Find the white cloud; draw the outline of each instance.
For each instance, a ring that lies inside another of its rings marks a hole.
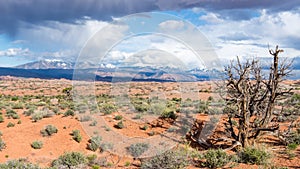
[[[207,23],[218,24],[223,22],[223,21],[219,16],[217,13],[208,13],[205,15],[203,15],[198,18],[201,20],[203,20],[207,22]]]
[[[219,57],[224,58],[232,58],[238,55],[243,56],[262,57],[269,56],[267,47],[268,43],[273,49],[277,44],[286,51],[283,55],[289,57],[293,57],[300,56],[300,46],[298,45],[300,42],[300,25],[299,27],[300,19],[300,14],[293,12],[283,12],[270,14],[263,10],[262,9],[260,17],[255,17],[249,20],[237,21],[229,20],[225,20],[222,22],[216,24],[199,26],[199,28],[204,34],[211,42],[215,48],[217,53]]]
[[[22,49],[24,48],[8,48],[8,49],[1,51],[0,52],[0,56],[6,56],[10,57],[19,56],[26,56],[30,55],[31,52],[30,51],[28,48]]]
[[[181,30],[183,29],[185,25],[184,22],[179,20],[180,21],[174,20],[169,20],[165,21],[159,24],[159,27],[164,30],[170,31],[177,30]]]
[[[17,35],[17,38],[23,41],[29,41],[32,46],[38,49],[39,52],[34,53],[32,56],[33,58],[38,56],[39,57],[47,57],[53,55],[53,57],[57,57],[68,58],[73,57],[74,60],[78,55],[79,51],[84,45],[88,39],[100,29],[108,24],[105,22],[87,19],[85,20],[80,20],[77,24],[63,23],[55,21],[48,21],[41,25],[34,25],[26,23],[23,23]]]

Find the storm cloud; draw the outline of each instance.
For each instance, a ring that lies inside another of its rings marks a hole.
[[[230,0],[214,1],[216,0],[160,0],[114,0],[66,0],[62,1],[56,0],[26,0],[22,1],[16,0],[0,0],[0,9],[1,13],[0,18],[0,34],[6,33],[12,35],[17,31],[19,24],[23,22],[35,24],[43,24],[44,21],[54,21],[72,23],[76,23],[76,21],[86,17],[97,20],[110,21],[114,17],[119,17],[130,14],[141,12],[168,10],[179,10],[189,8],[199,8],[220,13],[224,17],[228,16],[229,18],[236,19],[246,19],[250,17],[246,14],[248,13],[241,14],[241,9],[266,9],[271,12],[290,10],[295,10],[299,9],[300,1],[295,0],[287,1],[281,1],[265,0],[261,1],[245,0],[236,1]],[[231,10],[233,12],[228,12],[227,10]]]

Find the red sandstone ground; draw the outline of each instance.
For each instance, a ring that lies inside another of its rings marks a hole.
[[[79,121],[74,117],[64,117],[61,115],[56,115],[52,117],[43,119],[37,122],[32,122],[31,118],[23,115],[24,108],[16,111],[20,115],[20,119],[9,119],[5,118],[5,122],[0,124],[0,130],[3,134],[2,138],[8,146],[0,152],[0,162],[2,163],[8,160],[21,158],[25,158],[32,162],[40,164],[42,166],[49,166],[52,160],[57,158],[65,152],[75,151],[79,151],[85,154],[95,154],[86,148],[89,138]],[[135,82],[129,84],[128,95],[134,95],[138,93],[145,96],[148,96],[155,92],[162,93],[165,98],[181,97],[186,98],[206,100],[211,96],[215,97],[215,94],[210,93],[213,89],[213,83],[209,82],[185,83],[166,83],[144,82]],[[65,80],[51,80],[29,79],[23,79],[8,77],[2,77],[0,83],[0,95],[10,95],[14,96],[35,95],[54,96],[60,94],[63,89],[71,86],[71,81]],[[113,127],[117,122],[112,118],[119,113],[113,113],[112,115],[105,117],[108,125],[115,131],[127,136],[132,136],[149,137],[148,132],[153,131],[157,133],[163,132],[166,129],[160,128],[148,128],[146,131],[139,128],[144,124],[125,119],[125,129],[116,129]],[[290,160],[283,154],[279,153],[284,150],[285,146],[268,146],[273,152],[274,156],[272,160],[275,165],[282,166],[287,166],[291,168],[300,168],[300,149],[295,150],[296,156],[294,159]],[[126,161],[136,163],[130,158],[123,158],[107,153],[96,152],[99,157],[106,157],[114,164],[116,168],[124,168]],[[113,88],[110,83],[100,82],[95,82],[96,94],[111,94]],[[42,137],[40,133],[40,129],[49,124],[55,125],[59,132],[50,137]],[[80,144],[73,140],[70,134],[75,129],[80,130],[83,138]],[[34,149],[29,145],[36,140],[43,141],[44,145],[42,149]],[[240,164],[234,168],[257,168],[259,166]],[[16,126],[8,128],[6,127],[9,122],[14,122]],[[286,81],[286,85],[293,85],[297,83],[296,81]],[[208,117],[204,116],[197,116],[203,120]],[[189,91],[196,90],[193,92],[182,92],[185,90]],[[4,116],[6,110],[1,110]],[[21,124],[16,123],[21,119]],[[197,168],[192,166],[188,168]]]

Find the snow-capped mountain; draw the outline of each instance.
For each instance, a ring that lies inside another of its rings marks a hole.
[[[53,59],[44,59],[46,60],[42,60],[34,62],[27,63],[22,65],[16,66],[16,68],[25,69],[73,69],[74,65],[74,63],[66,62],[61,60]]]

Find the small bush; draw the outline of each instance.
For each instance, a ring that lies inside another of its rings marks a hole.
[[[96,151],[100,146],[102,138],[99,136],[95,136],[91,138],[89,142],[90,142],[88,145],[88,149],[92,151]]]
[[[162,118],[170,118],[174,120],[178,117],[177,116],[175,112],[176,111],[168,108],[166,108],[162,114],[159,116]]]
[[[47,125],[45,128],[40,131],[40,132],[42,135],[43,136],[49,136],[53,135],[53,134],[58,132],[58,130],[55,126],[51,125]]]
[[[15,160],[9,161],[4,164],[0,164],[0,168],[3,169],[41,169],[38,165],[30,163],[23,159],[18,159],[20,160]]]
[[[91,126],[96,126],[98,122],[95,120],[93,121],[88,125]]]
[[[245,148],[239,152],[238,153],[239,161],[243,163],[252,164],[262,165],[263,164],[267,164],[267,161],[271,158],[271,154],[264,149],[260,147],[248,147],[246,148]]]
[[[145,125],[139,128],[142,130],[147,130],[148,129],[148,125]]]
[[[80,122],[86,122],[92,120],[91,116],[86,115],[82,117],[80,117]]]
[[[14,123],[10,122],[7,124],[8,129],[10,127],[14,127],[16,125]]]
[[[73,111],[69,109],[70,110],[67,110],[64,114],[64,116],[74,116],[75,115],[74,111]]]
[[[87,160],[85,156],[82,153],[78,152],[69,152],[71,153],[66,153],[62,155],[57,159],[52,162],[52,167],[60,167],[58,168],[66,167],[70,169],[71,167],[75,167],[83,164],[87,164]]]
[[[43,146],[43,142],[41,141],[35,141],[31,143],[31,147],[35,149],[41,149]]]
[[[106,104],[102,104],[100,108],[101,110],[104,114],[105,115],[111,114],[111,113],[116,111],[117,109],[115,105],[111,104],[104,103]]]
[[[82,137],[79,130],[73,130],[71,135],[74,137],[72,137],[73,139],[74,140],[79,143],[81,142],[82,138]]]
[[[287,145],[287,149],[290,150],[295,150],[298,146],[299,145],[295,143],[291,143]]]
[[[116,120],[122,120],[123,117],[120,115],[118,115],[113,118]]]
[[[101,153],[102,152],[109,150],[112,150],[113,148],[113,144],[111,143],[104,143],[100,144]]]
[[[140,156],[146,151],[149,149],[149,144],[147,143],[137,143],[135,144],[131,144],[128,148],[127,146],[127,151],[135,158]]]
[[[6,113],[6,117],[10,119],[11,118],[15,119],[19,119],[20,118],[18,114],[13,110],[7,110]]]
[[[141,169],[182,169],[186,168],[189,164],[189,158],[188,160],[189,154],[189,153],[183,149],[178,149],[176,150],[170,150],[163,153],[148,160],[146,160],[142,161]]]
[[[224,151],[220,149],[215,150],[213,149],[209,149],[204,155],[205,162],[201,164],[205,167],[212,168],[218,168],[223,167],[231,161],[231,157],[227,155]]]
[[[115,126],[116,128],[121,129],[125,127],[125,124],[124,126],[123,121],[118,122]]]
[[[6,148],[6,144],[2,139],[1,137],[0,140],[0,151],[1,151]]]
[[[0,123],[3,123],[4,121],[4,119],[2,115],[0,115]]]

